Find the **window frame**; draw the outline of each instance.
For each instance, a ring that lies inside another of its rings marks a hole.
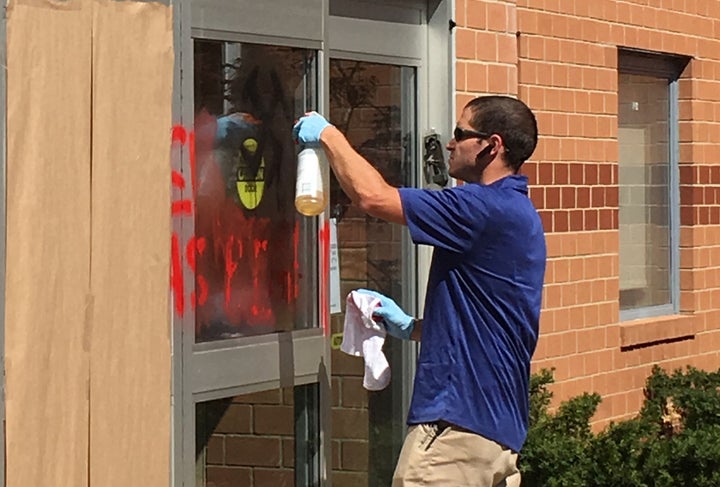
[[[668,165],[669,169],[667,191],[668,189],[668,227],[669,269],[668,284],[670,288],[670,303],[661,305],[641,307],[619,311],[620,322],[646,318],[678,314],[680,310],[680,188],[679,165],[680,158],[679,141],[679,77],[690,59],[681,56],[620,47],[618,51],[618,74],[641,75],[666,81],[668,92]],[[618,253],[618,266],[622,265]],[[618,302],[620,305],[620,297],[618,293]],[[618,202],[618,209],[622,203]],[[620,89],[618,81],[618,94]],[[620,162],[618,157],[618,167]]]
[[[319,434],[327,430],[330,418],[321,405],[329,401],[329,346],[323,325],[323,306],[319,278],[321,271],[322,247],[317,240],[313,246],[314,254],[310,267],[316,276],[311,295],[306,298],[313,310],[308,319],[316,325],[309,328],[245,337],[203,342],[195,342],[195,312],[186,312],[183,316],[173,315],[173,445],[172,486],[195,486],[196,465],[194,459],[196,428],[196,407],[199,403],[266,390],[316,384],[319,396]],[[323,86],[324,82],[322,43],[315,39],[300,39],[293,36],[282,37],[237,30],[233,32],[206,27],[205,19],[197,25],[189,14],[191,9],[184,9],[186,16],[181,19],[186,32],[179,40],[181,51],[180,62],[176,63],[176,78],[180,100],[176,94],[175,110],[184,126],[192,127],[194,119],[194,41],[203,39],[243,43],[266,44],[315,50],[315,76],[317,109],[324,110]],[[325,476],[330,449],[328,444],[328,451],[319,457],[319,464],[309,469],[298,470],[295,474],[321,479]],[[320,232],[327,226],[326,216],[301,220],[301,231],[311,235]],[[187,150],[173,155],[172,168],[186,174],[190,173],[190,163]],[[194,233],[195,221],[174,222],[183,246]],[[185,289],[193,289],[195,285],[193,272],[185,267]],[[204,5],[209,0],[201,0]]]

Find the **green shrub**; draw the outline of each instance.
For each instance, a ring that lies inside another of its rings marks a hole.
[[[669,374],[659,367],[655,367],[646,382],[644,404],[635,418],[612,424],[596,435],[590,430],[590,421],[601,401],[600,395],[587,393],[563,402],[552,415],[548,410],[553,395],[547,388],[553,381],[552,371],[543,370],[530,379],[530,424],[527,441],[520,455],[520,467],[523,487],[554,487],[577,486],[600,487],[667,487],[681,485],[720,487],[720,372],[706,372],[690,367]]]

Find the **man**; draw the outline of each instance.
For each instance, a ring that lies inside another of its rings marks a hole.
[[[521,485],[516,460],[527,434],[530,361],[536,345],[546,253],[542,222],[527,195],[527,178],[518,174],[520,167],[533,154],[537,141],[536,119],[524,102],[500,95],[475,98],[466,105],[448,144],[450,175],[468,184],[440,191],[391,187],[365,159],[354,151],[342,133],[315,112],[303,117],[293,131],[300,144],[322,145],[341,186],[357,207],[376,217],[408,226],[413,242],[435,247],[427,287],[424,319],[417,320],[405,314],[393,300],[373,292],[382,302],[374,314],[384,322],[389,333],[399,338],[421,340],[421,346],[408,420],[410,426],[393,478],[393,486],[431,485],[496,487]]]

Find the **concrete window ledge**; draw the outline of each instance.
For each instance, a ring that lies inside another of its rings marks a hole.
[[[630,349],[651,346],[656,344],[679,341],[687,339],[694,339],[696,332],[695,316],[691,315],[672,315],[634,320],[620,323],[620,345],[622,349]]]

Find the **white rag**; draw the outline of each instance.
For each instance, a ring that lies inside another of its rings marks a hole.
[[[386,331],[383,325],[374,321],[372,317],[372,312],[379,303],[380,299],[367,294],[353,291],[348,294],[346,301],[346,309],[343,338],[340,349],[347,354],[364,358],[365,371],[362,385],[368,390],[375,391],[384,389],[390,383],[390,370],[388,362],[382,350],[386,335]]]

